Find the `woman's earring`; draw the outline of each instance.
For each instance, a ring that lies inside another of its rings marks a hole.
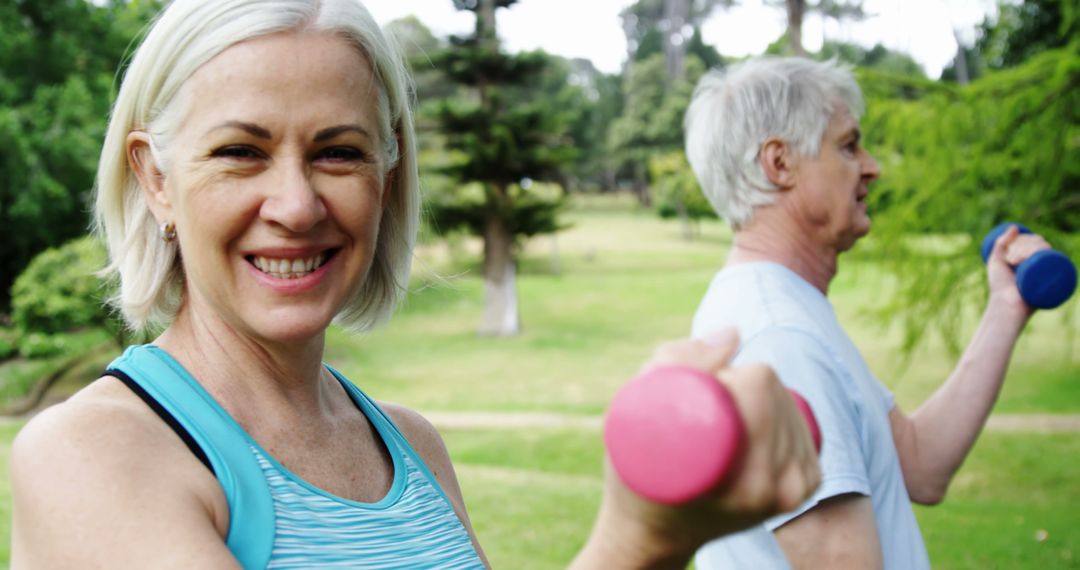
[[[177,235],[174,223],[168,222],[160,226],[160,234],[161,238],[164,242],[169,243],[175,241],[177,237]]]

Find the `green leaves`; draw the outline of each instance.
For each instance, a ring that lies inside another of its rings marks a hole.
[[[35,257],[12,287],[12,321],[20,334],[41,333],[45,335],[70,331],[84,327],[101,325],[110,318],[103,304],[108,292],[104,282],[95,273],[105,265],[105,249],[93,237],[84,237],[72,241],[59,248],[51,248]]]
[[[89,222],[89,197],[112,94],[114,75],[129,45],[161,3],[153,1],[95,3],[79,0],[37,0],[0,3],[0,174],[0,245],[0,313],[8,309],[12,282],[36,253],[85,233]]]
[[[907,80],[902,91],[881,88],[892,81],[885,76],[862,72],[860,81],[872,93],[862,125],[868,150],[881,162],[882,178],[871,186],[869,201],[874,224],[871,249],[899,278],[897,294],[877,312],[884,321],[905,315],[905,348],[914,348],[929,326],[942,330],[944,339],[955,339],[961,310],[983,306],[986,292],[984,269],[976,248],[990,228],[1003,221],[1019,221],[1045,236],[1055,247],[1080,260],[1080,160],[1080,121],[1080,41],[1066,48],[1044,52],[1015,68],[991,73],[964,87],[940,83],[911,90],[917,83]]]
[[[681,218],[694,220],[717,217],[715,211],[702,192],[683,152],[677,151],[653,157],[649,163],[649,170],[656,198],[656,202],[660,216],[665,218],[677,216]]]

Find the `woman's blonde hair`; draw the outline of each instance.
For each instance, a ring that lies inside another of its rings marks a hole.
[[[120,290],[109,302],[121,311],[129,327],[136,330],[169,324],[179,309],[183,293],[183,272],[176,242],[164,242],[127,159],[127,135],[134,130],[148,131],[152,140],[151,153],[159,168],[167,174],[170,143],[185,110],[178,94],[184,84],[200,66],[234,44],[265,35],[295,30],[335,33],[353,44],[372,67],[378,89],[379,134],[388,171],[395,169],[388,188],[389,200],[383,213],[372,267],[362,287],[336,317],[336,323],[354,330],[366,330],[387,319],[405,293],[418,223],[420,197],[411,104],[413,94],[410,75],[398,50],[358,0],[175,0],[156,18],[130,62],[113,108],[101,154],[96,182],[95,231],[106,240],[110,260],[105,272],[119,274]]]

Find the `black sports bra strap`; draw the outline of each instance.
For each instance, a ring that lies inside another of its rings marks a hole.
[[[196,457],[202,463],[216,476],[215,472],[207,455],[186,429],[177,421],[175,417],[137,383],[125,373],[116,369],[107,369],[104,374],[116,378],[129,388],[153,410],[181,439]]]

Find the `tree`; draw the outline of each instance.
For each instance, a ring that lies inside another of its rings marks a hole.
[[[1019,3],[999,2],[996,21],[988,16],[979,27],[976,49],[989,69],[1003,69],[1013,67],[1028,61],[1036,54],[1049,50],[1066,46],[1071,41],[1075,41],[1080,32],[1079,11],[1075,3],[1058,0],[1025,0]]]
[[[685,154],[681,150],[652,157],[649,163],[650,175],[654,181],[657,197],[659,215],[663,218],[676,217],[681,221],[683,238],[689,240],[695,238],[697,227],[696,222],[701,219],[713,219],[718,217],[714,209],[702,192],[696,178],[687,161]]]
[[[1076,259],[1080,258],[1080,166],[1076,134],[1080,128],[1080,41],[1073,40],[1067,47],[1041,52],[1020,66],[989,73],[965,86],[939,82],[922,83],[863,70],[860,84],[878,86],[869,92],[868,112],[862,121],[868,147],[882,165],[882,178],[871,187],[870,208],[876,214],[872,245],[899,278],[898,292],[881,311],[886,319],[902,314],[906,324],[905,346],[912,349],[930,327],[941,329],[946,344],[955,342],[960,313],[985,296],[985,276],[977,248],[987,230],[1002,221],[1021,221]],[[897,85],[904,96],[889,95],[880,85]],[[961,238],[919,238],[943,234]]]
[[[663,53],[668,77],[674,79],[682,75],[683,66],[693,37],[700,36],[700,26],[717,7],[730,7],[735,4],[735,0],[638,0],[620,12],[629,53],[628,62],[638,62],[646,59],[655,53]],[[706,59],[707,64],[712,64]]]
[[[113,88],[113,78],[125,51],[142,26],[159,7],[156,1],[92,3],[79,0],[41,0],[0,3],[0,173],[0,217],[5,221],[0,226],[0,313],[8,310],[12,282],[36,253],[85,233],[88,227],[88,201]]]
[[[1010,2],[999,2],[996,16],[987,16],[977,29],[975,45],[964,45],[958,40],[957,59],[943,70],[941,80],[964,83],[963,79],[974,80],[990,70],[1006,69],[1024,63],[1037,54],[1047,50],[1063,47],[1080,36],[1080,15],[1074,3],[1063,2],[1059,0],[1026,0],[1020,3]]]
[[[819,52],[812,56],[817,60],[827,60],[835,58],[857,67],[871,69],[892,75],[925,79],[925,71],[912,57],[906,54],[890,50],[879,43],[868,50],[860,46],[844,42],[826,41]]]
[[[784,0],[782,4],[786,12],[787,18],[787,30],[785,36],[788,41],[787,46],[789,53],[799,56],[807,56],[802,39],[802,28],[806,14],[817,11],[824,18],[830,18],[838,21],[846,19],[859,20],[865,18],[861,0],[844,1],[836,0],[820,0],[816,3],[812,3],[805,0]],[[769,4],[776,6],[781,6],[780,0],[769,0]]]
[[[541,78],[537,92],[544,93],[546,102],[552,107],[561,111],[566,125],[564,139],[575,148],[575,159],[560,169],[560,185],[565,193],[590,189],[613,190],[615,186],[614,182],[616,163],[608,153],[606,136],[611,124],[622,111],[623,101],[620,76],[600,72],[589,60],[577,58],[569,60],[551,55],[547,68]]]
[[[400,47],[410,66],[418,100],[422,104],[451,96],[456,92],[458,86],[446,78],[433,64],[431,58],[447,48],[446,41],[436,37],[416,16],[410,16],[389,22],[384,28],[393,37]]]
[[[552,59],[541,51],[511,55],[501,52],[496,33],[495,10],[511,6],[516,0],[454,0],[457,8],[476,12],[476,33],[470,38],[452,38],[453,47],[431,58],[451,80],[468,90],[469,96],[441,100],[433,114],[448,147],[460,158],[443,169],[461,184],[458,194],[431,202],[431,213],[438,228],[465,227],[481,234],[484,242],[485,311],[478,331],[485,335],[504,336],[517,334],[521,328],[517,297],[515,247],[519,236],[557,229],[554,212],[560,203],[524,198],[533,181],[559,180],[562,168],[574,158],[574,151],[566,137],[568,116],[544,98],[524,96],[543,81]],[[470,203],[466,193],[471,184],[480,186],[480,200]]]
[[[637,196],[644,206],[651,207],[648,166],[650,158],[658,154],[681,149],[683,142],[682,120],[689,103],[694,86],[705,71],[704,66],[696,56],[688,57],[683,76],[674,81],[669,80],[663,54],[656,54],[628,69],[624,77],[623,88],[625,99],[623,113],[612,122],[608,135],[608,145],[612,156],[633,182]]]
[[[700,26],[717,7],[731,7],[735,0],[638,0],[620,13],[631,56],[623,73],[622,88],[624,103],[621,114],[611,122],[607,137],[609,153],[616,165],[616,175],[629,182],[642,207],[652,207],[649,162],[653,156],[676,150],[682,147],[682,120],[694,85],[706,69],[723,64],[721,55],[701,40]]]

